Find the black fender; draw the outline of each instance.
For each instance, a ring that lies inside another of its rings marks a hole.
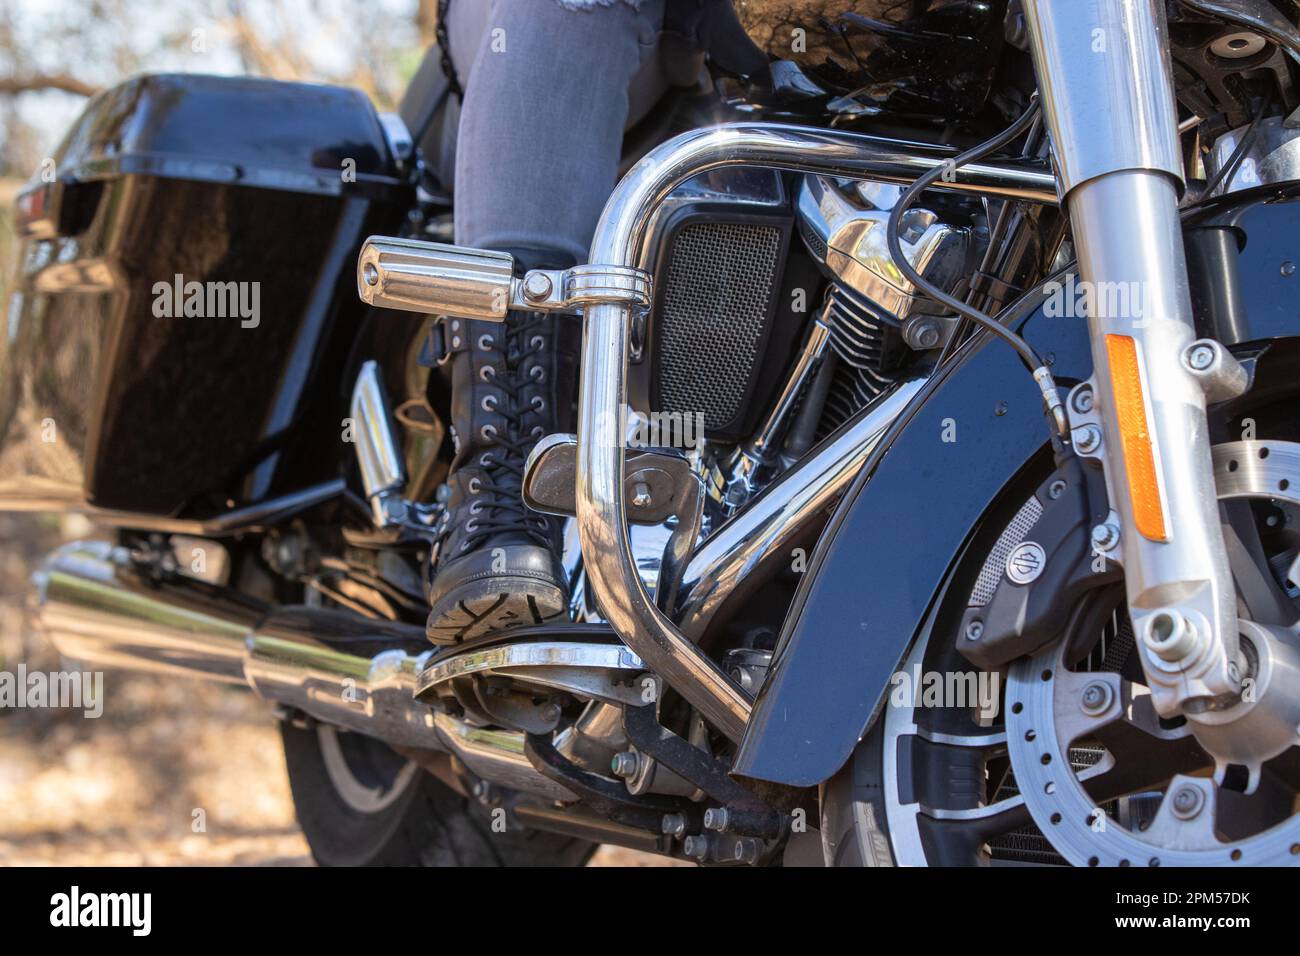
[[[1039,390],[1010,347],[986,335],[971,341],[929,381],[870,456],[823,533],[790,610],[732,770],[740,777],[799,787],[815,786],[837,773],[879,713],[893,676],[926,623],[956,560],[986,514],[1023,480],[1024,471],[1051,453]],[[1215,334],[1228,345],[1263,341],[1300,334],[1300,272],[1300,199],[1273,190],[1220,206],[1185,230],[1199,334]],[[1049,361],[1059,386],[1066,389],[1091,375],[1092,366],[1085,319],[1048,316],[1049,282],[1022,297],[1002,318],[1025,336]]]
[[[816,547],[793,604],[732,770],[743,777],[807,788],[828,779],[842,766],[880,708],[889,685],[935,601],[954,560],[988,509],[1031,461],[1048,449],[1050,434],[1038,388],[1014,351],[1003,343],[981,335],[936,372],[876,448],[842,500]],[[1051,363],[1059,386],[1067,388],[1089,376],[1092,368],[1085,320],[1045,315],[1046,292],[1040,288],[1013,306],[1014,323]]]

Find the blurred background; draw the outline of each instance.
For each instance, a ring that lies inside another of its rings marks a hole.
[[[80,710],[0,708],[0,865],[311,865],[309,853],[294,821],[279,739],[268,705],[234,688],[110,671],[104,678],[104,716],[87,720]],[[393,110],[424,49],[434,41],[437,0],[0,0],[0,300],[6,300],[15,252],[9,208],[20,186],[38,172],[90,95],[142,70],[255,75],[354,86],[366,91],[380,110]],[[61,667],[57,652],[24,624],[24,603],[39,559],[63,541],[95,534],[84,518],[0,514],[0,671],[47,671]],[[598,865],[661,865],[662,859],[605,847],[592,862]],[[195,832],[196,811],[201,810],[205,829]]]

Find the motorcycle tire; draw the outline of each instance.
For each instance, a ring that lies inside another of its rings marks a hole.
[[[504,832],[493,832],[489,815],[476,801],[465,798],[379,741],[356,733],[339,732],[320,724],[303,727],[281,720],[283,747],[296,816],[316,863],[322,866],[584,866],[597,845],[573,838],[520,827],[512,821]]]

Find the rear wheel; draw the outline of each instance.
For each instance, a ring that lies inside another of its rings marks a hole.
[[[374,738],[320,724],[301,727],[282,720],[281,727],[287,769],[297,817],[316,862],[324,866],[583,866],[597,847],[592,843],[521,827],[511,818],[503,830],[494,830],[489,813],[475,801],[466,798]]]

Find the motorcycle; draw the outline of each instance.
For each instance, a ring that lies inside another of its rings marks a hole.
[[[244,685],[276,706],[298,818],[320,863],[582,864],[601,842],[717,865],[1275,865],[1300,863],[1300,448],[1295,238],[1300,232],[1296,6],[1269,0],[743,0],[695,5],[662,54],[678,84],[625,139],[625,174],[605,207],[586,265],[524,272],[505,254],[450,245],[454,203],[430,164],[455,97],[432,49],[396,116],[380,116],[357,91],[260,80],[171,75],[137,77],[92,100],[56,155],[57,174],[19,197],[22,258],[0,365],[0,508],[85,513],[114,535],[60,547],[37,576],[36,623],[68,659]],[[508,629],[435,650],[424,640],[425,588],[451,450],[445,358],[465,319],[502,320],[510,309],[567,314],[583,329],[577,433],[540,436],[522,482],[529,508],[566,519],[569,620]]]

